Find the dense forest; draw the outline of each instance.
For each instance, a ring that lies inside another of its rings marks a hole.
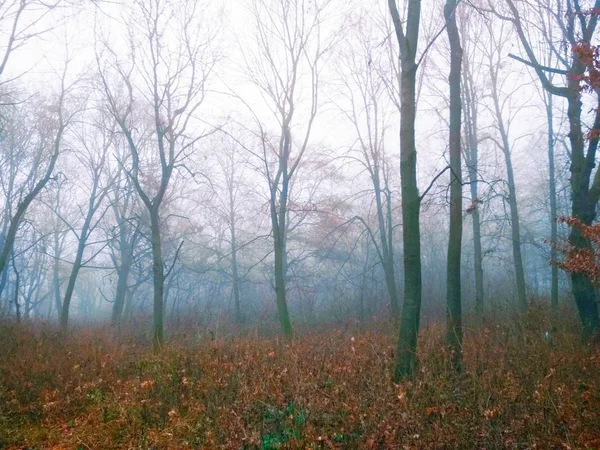
[[[600,191],[597,149],[600,136],[600,0],[238,0],[0,0],[0,448],[225,448],[244,449],[307,448],[600,448],[600,224],[596,223]]]

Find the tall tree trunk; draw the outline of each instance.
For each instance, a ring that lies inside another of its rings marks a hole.
[[[483,316],[485,309],[484,279],[482,241],[481,230],[481,221],[479,209],[479,205],[477,181],[477,166],[473,169],[470,167],[468,171],[470,184],[471,198],[473,203],[472,220],[473,243],[474,251],[473,258],[475,282],[475,309],[476,313],[479,317]]]
[[[94,214],[97,208],[97,191],[99,179],[96,175],[90,196],[87,213],[78,240],[78,245],[75,260],[72,267],[64,297],[62,303],[62,308],[60,312],[60,326],[63,331],[67,331],[68,327],[69,311],[72,296],[74,292],[76,280],[83,263],[83,257],[85,249],[90,232],[90,228]]]
[[[5,287],[8,280],[8,273],[9,271],[7,266],[6,265],[0,276],[0,300]]]
[[[21,323],[21,313],[19,301],[20,276],[17,272],[16,277],[15,284],[13,301],[14,301],[16,315],[16,319],[17,323]]]
[[[128,286],[128,281],[132,263],[132,255],[129,246],[126,244],[125,248],[121,247],[121,264],[118,268],[118,277],[116,293],[112,311],[111,324],[115,326],[119,325],[122,318]]]
[[[576,86],[570,86],[570,94],[568,98],[568,117],[570,129],[569,137],[572,149],[571,179],[572,201],[572,216],[587,224],[591,224],[595,218],[597,201],[590,195],[589,182],[592,170],[595,165],[595,150],[592,146],[597,148],[598,142],[590,141],[586,158],[584,151],[584,139],[581,122],[581,115],[582,105],[578,85],[575,81],[571,79],[570,84],[577,84]],[[595,290],[589,278],[579,273],[572,273],[571,276],[573,292],[582,328],[582,335],[585,340],[592,338],[600,329],[600,320]],[[583,235],[578,227],[571,227],[569,242],[577,248],[585,248],[590,246],[589,242]],[[600,129],[600,112],[597,111],[594,125],[594,129]]]
[[[569,140],[571,145],[571,177],[570,181],[571,187],[572,217],[579,219],[585,224],[591,224],[595,218],[597,204],[600,199],[600,173],[597,169],[590,189],[591,174],[596,164],[596,156],[599,140],[598,135],[589,139],[587,153],[585,147],[581,119],[582,106],[581,101],[581,78],[585,74],[586,68],[576,51],[571,51],[571,64],[568,70],[566,86],[557,87],[549,80],[543,68],[538,62],[528,40],[518,11],[513,0],[506,0],[513,17],[513,24],[529,60],[529,65],[533,67],[545,90],[552,94],[566,98],[568,105]],[[571,283],[582,328],[582,337],[587,340],[597,334],[600,329],[600,320],[594,287],[588,278],[579,273],[571,273]],[[577,42],[590,45],[597,25],[597,17],[591,13],[588,20],[577,1],[570,6],[574,7],[575,13],[569,14],[563,32],[563,37],[575,48]],[[577,227],[571,227],[569,242],[577,248],[587,248],[590,244]],[[595,111],[594,129],[600,129],[600,100]],[[579,33],[575,28],[577,23],[580,27]]]
[[[500,135],[501,139],[501,149],[503,153],[505,161],[509,194],[508,200],[510,212],[512,244],[516,283],[518,305],[521,312],[526,312],[528,308],[525,283],[524,268],[521,247],[520,220],[519,219],[517,194],[512,163],[510,144],[507,131],[504,124],[499,98],[496,74],[490,66],[492,85],[492,98],[494,105],[495,117]]]
[[[416,94],[416,65],[413,70],[401,72],[401,96],[402,100],[401,113],[402,118],[400,135],[401,145],[401,160],[400,164],[402,203],[404,262],[404,297],[402,314],[397,345],[396,357],[395,380],[412,376],[416,369],[416,356],[417,342],[420,320],[422,289],[422,277],[419,216],[420,212],[420,201],[417,183],[416,166],[417,158],[415,142]]]
[[[282,153],[279,159],[279,171],[278,175],[281,181],[281,189],[278,196],[279,181],[274,181],[271,186],[270,209],[274,248],[274,268],[276,299],[276,303],[280,322],[284,336],[288,339],[293,338],[293,332],[287,303],[286,292],[287,254],[286,244],[287,236],[287,206],[289,191],[289,184],[288,161],[290,153],[291,141],[291,132],[285,125],[282,130],[282,140],[281,149]]]
[[[82,265],[83,254],[85,247],[85,240],[80,237],[77,251],[75,261],[72,268],[65,293],[62,303],[62,307],[60,311],[60,326],[63,331],[67,331],[68,327],[70,305],[74,291],[76,280]]]
[[[450,223],[447,259],[447,341],[452,351],[452,361],[454,369],[462,372],[462,327],[461,284],[462,224],[462,174],[461,151],[461,79],[462,49],[456,19],[457,0],[447,0],[444,9],[444,14],[450,46],[450,73],[449,77],[450,97],[449,146],[451,175],[450,194]]]
[[[20,278],[20,274],[17,269],[14,256],[13,255],[12,262],[13,270],[15,274],[15,281],[13,301],[14,303],[17,323],[21,323],[21,313],[19,301]]]
[[[137,289],[133,288],[127,290],[125,298],[125,302],[124,309],[121,320],[125,318],[130,318],[133,312],[133,300],[135,293]]]
[[[469,180],[471,200],[471,211],[473,242],[473,258],[475,282],[475,310],[478,317],[483,317],[484,309],[483,256],[481,234],[481,221],[479,209],[480,201],[478,197],[478,142],[477,131],[478,115],[474,89],[468,66],[467,70],[463,70],[463,85],[465,125],[466,158]]]
[[[160,222],[158,206],[154,206],[149,209],[151,224],[151,240],[153,263],[153,282],[154,286],[153,303],[153,347],[156,352],[162,348],[164,341],[164,310],[163,306],[164,290],[164,268],[162,252],[162,245],[160,231]]]
[[[55,248],[55,252],[53,266],[53,274],[52,285],[54,297],[55,306],[56,306],[57,313],[60,317],[60,315],[62,308],[62,304],[60,288],[60,281],[59,266],[60,262],[58,245],[59,245],[58,235],[56,232],[54,236]]]
[[[366,317],[365,300],[367,284],[367,270],[369,262],[369,246],[367,241],[365,247],[366,251],[365,262],[363,268],[361,280],[361,285],[359,305],[359,316],[361,324],[364,324],[366,321]]]
[[[555,315],[558,310],[558,280],[557,251],[555,245],[558,239],[557,220],[557,198],[555,174],[554,143],[553,112],[553,98],[550,93],[546,93],[546,108],[548,131],[548,153],[549,175],[549,196],[550,206],[551,246],[551,309]]]
[[[416,356],[417,342],[420,320],[422,289],[422,277],[419,216],[421,199],[418,190],[416,169],[417,157],[415,139],[416,101],[416,77],[418,66],[416,59],[420,21],[421,0],[409,0],[407,12],[406,29],[405,33],[395,0],[387,0],[399,46],[401,70],[400,81],[400,113],[402,118],[400,128],[400,164],[403,230],[404,266],[404,293],[403,308],[398,337],[393,378],[396,382],[405,377],[411,377],[415,371],[417,362]]]
[[[396,283],[393,254],[393,250],[392,233],[390,220],[387,220],[387,216],[383,209],[382,192],[379,178],[379,174],[375,172],[372,177],[374,186],[377,212],[380,240],[382,249],[381,253],[382,259],[382,266],[384,271],[386,284],[390,301],[392,315],[396,320],[400,315],[398,292]],[[387,211],[391,212],[389,196],[386,196]],[[386,230],[386,221],[388,222]],[[379,171],[376,167],[374,170]]]
[[[240,295],[239,278],[237,258],[237,252],[236,225],[234,208],[232,196],[230,192],[230,215],[231,221],[230,225],[231,245],[232,283],[232,287],[234,299],[235,315],[236,324],[242,324],[244,321],[241,309]]]
[[[283,333],[287,338],[291,338],[293,334],[286,298],[285,275],[285,247],[279,234],[274,240],[274,271],[275,279],[276,301],[279,318]]]
[[[514,263],[516,279],[517,293],[518,301],[521,312],[526,312],[528,307],[526,294],[524,268],[521,247],[520,220],[518,210],[516,187],[514,179],[514,175],[511,158],[510,150],[505,148],[504,154],[505,158],[509,191],[509,202],[511,222],[511,231]]]

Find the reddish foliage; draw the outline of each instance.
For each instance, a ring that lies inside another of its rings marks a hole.
[[[571,227],[575,227],[579,229],[584,237],[590,241],[590,248],[577,248],[570,244],[559,245],[554,244],[555,247],[565,255],[564,261],[557,263],[562,269],[570,273],[580,273],[585,275],[595,284],[600,284],[600,224],[587,225],[578,219],[570,217],[568,218],[559,218],[558,221],[567,224]]]
[[[587,136],[588,140],[592,140],[600,138],[600,129],[590,129]]]
[[[584,41],[580,41],[572,47],[573,55],[580,61],[584,68],[583,73],[569,73],[568,77],[579,84],[580,91],[589,93],[596,91],[600,91],[600,45],[593,45],[589,42]],[[588,133],[587,138],[591,140],[600,138],[600,130],[596,129],[591,129]],[[586,13],[590,15],[597,15],[597,10],[591,10]]]
[[[589,92],[600,89],[600,46],[590,44],[589,42],[581,41],[572,48],[573,52],[585,67],[585,70],[583,74],[571,74],[571,79],[573,79],[580,82],[580,88],[582,91]]]
[[[600,17],[600,8],[593,8],[591,9],[590,9],[583,14],[588,15]]]
[[[600,444],[600,356],[594,348],[581,345],[576,321],[565,319],[565,327],[554,338],[552,347],[545,343],[542,332],[549,327],[549,315],[536,310],[517,324],[505,316],[478,329],[467,328],[464,343],[465,373],[458,377],[450,368],[450,356],[444,349],[444,326],[438,323],[424,330],[420,339],[420,367],[415,380],[396,385],[390,382],[395,332],[381,325],[351,335],[338,330],[302,335],[289,345],[273,339],[247,338],[195,342],[174,339],[159,355],[129,339],[115,340],[108,330],[77,331],[68,338],[38,324],[37,331],[0,324],[0,446],[7,449],[40,448],[272,449],[276,448],[365,449],[514,448],[597,448]]]

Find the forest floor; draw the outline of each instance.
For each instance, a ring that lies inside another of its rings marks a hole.
[[[458,376],[448,368],[449,355],[444,349],[443,323],[427,326],[420,335],[420,369],[414,380],[396,385],[390,379],[396,337],[389,326],[299,333],[291,344],[256,336],[200,340],[173,334],[165,348],[157,354],[135,337],[113,337],[109,328],[79,329],[64,337],[50,326],[0,324],[0,449],[262,449],[291,448],[440,449],[444,448],[489,449],[503,448],[578,449],[600,448],[600,349],[580,344],[574,320],[556,333],[551,346],[542,338],[549,321],[547,315],[538,312],[521,321],[494,320],[483,327],[466,327],[464,345],[465,372]]]

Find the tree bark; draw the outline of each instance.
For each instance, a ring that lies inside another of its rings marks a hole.
[[[164,269],[162,253],[162,245],[160,231],[160,222],[158,206],[154,206],[149,209],[151,224],[151,240],[153,263],[153,282],[154,286],[153,305],[153,347],[155,351],[160,350],[164,343],[164,310],[163,306],[164,284]]]
[[[449,128],[450,177],[450,221],[447,263],[447,342],[452,352],[452,365],[456,371],[462,372],[462,325],[461,270],[462,240],[462,174],[461,151],[461,79],[462,49],[456,19],[457,0],[447,0],[444,9],[444,15],[450,47],[450,73],[449,78],[450,96],[449,115],[450,113]]]
[[[408,5],[405,35],[395,0],[387,0],[399,46],[401,71],[400,78],[400,113],[402,118],[400,128],[400,164],[402,204],[404,260],[404,294],[403,307],[398,336],[393,379],[397,382],[403,378],[412,376],[416,369],[417,361],[416,356],[417,342],[420,320],[422,289],[422,277],[419,216],[421,199],[418,190],[416,169],[417,157],[415,141],[416,101],[416,77],[418,66],[416,62],[416,53],[419,32],[421,0],[410,0]]]
[[[293,336],[293,332],[286,299],[286,293],[284,267],[285,252],[281,239],[277,238],[274,243],[274,265],[276,300],[279,318],[283,333],[286,338],[290,338]]]
[[[478,115],[476,95],[470,73],[471,68],[465,59],[463,71],[463,81],[462,85],[464,101],[465,128],[466,156],[467,170],[469,178],[471,201],[471,211],[473,242],[473,259],[475,283],[475,311],[478,317],[482,319],[484,312],[484,283],[483,258],[481,234],[481,221],[479,209],[480,201],[478,195],[478,140],[477,131]]]
[[[242,324],[244,320],[241,308],[240,295],[239,278],[237,258],[237,245],[235,225],[236,224],[233,209],[233,205],[231,205],[230,212],[231,222],[230,226],[231,242],[232,286],[234,298],[235,318],[237,324]]]
[[[590,141],[587,156],[584,152],[584,139],[581,122],[581,114],[582,106],[578,86],[570,86],[568,100],[568,118],[570,130],[569,137],[572,149],[571,180],[572,202],[572,216],[579,219],[585,224],[591,225],[596,216],[596,208],[597,202],[590,194],[589,184],[592,170],[595,165],[595,154],[598,143],[596,138]],[[600,320],[595,290],[589,278],[579,273],[571,273],[573,292],[582,328],[582,335],[585,341],[596,335],[600,329]],[[571,227],[569,242],[577,248],[585,248],[590,246],[589,242],[582,234],[578,227]],[[600,111],[597,111],[594,126],[595,130],[600,128]],[[569,81],[570,85],[576,82]]]
[[[75,260],[72,267],[65,293],[62,303],[62,307],[60,311],[60,326],[63,331],[67,331],[68,327],[70,305],[74,291],[77,278],[82,265],[84,251],[86,246],[90,224],[93,214],[93,209],[91,209],[87,216],[79,236]],[[90,201],[90,208],[93,208],[93,197]]]
[[[60,315],[62,308],[62,304],[60,288],[60,275],[59,271],[60,265],[60,259],[59,240],[58,233],[54,233],[54,251],[53,274],[52,285],[54,297],[55,305],[57,310],[57,314]]]
[[[548,131],[548,153],[549,175],[549,191],[551,236],[550,234],[551,248],[551,295],[550,302],[552,311],[555,315],[558,311],[558,290],[559,286],[557,262],[558,258],[556,246],[558,237],[557,212],[557,194],[556,190],[554,148],[553,106],[553,99],[551,94],[546,93],[546,108]]]
[[[548,78],[543,67],[539,63],[528,40],[518,11],[513,0],[505,0],[511,11],[513,24],[528,58],[528,63],[535,71],[544,89],[551,94],[566,98],[568,105],[569,140],[571,145],[571,215],[589,226],[597,216],[595,210],[600,198],[600,174],[597,170],[590,188],[591,175],[596,163],[596,153],[599,141],[597,136],[589,140],[587,153],[585,149],[581,120],[582,109],[580,87],[580,78],[585,72],[586,68],[575,51],[572,51],[570,66],[568,70],[566,86],[557,87]],[[595,291],[589,279],[581,274],[573,273],[570,278],[582,329],[582,337],[586,340],[596,335],[600,329],[600,319]],[[580,40],[584,43],[590,44],[597,25],[598,17],[591,13],[588,20],[577,1],[573,3],[575,12],[568,15],[562,36],[573,48]],[[577,227],[572,227],[568,241],[577,248],[587,248],[590,244]],[[600,110],[596,109],[593,129],[600,129]],[[579,33],[575,30],[576,23],[582,27]],[[596,6],[600,6],[600,2],[596,0]]]
[[[232,289],[234,298],[235,318],[236,324],[241,325],[244,321],[244,320],[241,308],[240,293],[240,285],[237,256],[237,235],[236,230],[235,191],[236,187],[233,180],[235,168],[233,152],[230,157],[230,164],[229,168],[230,172],[227,187],[229,195],[229,217],[230,239],[231,259],[232,281]]]
[[[118,326],[120,323],[122,318],[128,286],[128,281],[132,263],[132,258],[131,251],[128,244],[125,242],[125,248],[121,247],[121,263],[118,269],[118,278],[115,299],[113,306],[111,321],[113,326]]]
[[[60,326],[63,331],[67,331],[68,327],[69,313],[69,309],[78,275],[83,265],[83,258],[88,238],[93,230],[92,221],[96,212],[104,197],[107,191],[98,192],[100,180],[101,168],[104,163],[107,149],[104,147],[104,153],[99,166],[93,169],[92,174],[93,182],[88,203],[88,207],[82,228],[78,237],[78,244],[75,259],[72,267],[60,312]]]
[[[19,301],[20,279],[20,273],[17,269],[14,256],[13,255],[12,262],[13,270],[15,274],[15,281],[13,301],[14,303],[17,323],[21,323],[21,311]]]
[[[420,212],[420,199],[417,185],[416,166],[417,159],[414,132],[414,127],[416,115],[416,65],[413,70],[401,73],[401,96],[402,100],[401,115],[401,160],[400,164],[401,180],[404,259],[404,300],[397,347],[395,377],[398,380],[404,377],[411,377],[416,369],[416,360],[417,338],[419,329],[422,291],[422,277],[419,216]]]
[[[276,303],[280,322],[284,336],[288,339],[293,338],[293,332],[287,303],[286,292],[287,254],[286,248],[287,230],[287,206],[289,191],[289,179],[288,166],[291,143],[291,133],[285,124],[282,129],[282,134],[280,148],[281,154],[279,158],[279,162],[278,179],[271,183],[270,211],[273,236],[274,254],[274,268],[276,299]],[[278,196],[279,179],[281,182],[281,188]]]
[[[393,244],[392,237],[391,220],[388,220],[388,215],[384,212],[381,186],[379,176],[379,168],[374,166],[372,176],[375,194],[378,222],[381,247],[381,261],[384,272],[386,284],[390,301],[392,316],[396,319],[400,317],[400,311],[398,293],[396,282],[393,253]],[[386,199],[387,211],[391,213],[390,198],[386,194]]]

